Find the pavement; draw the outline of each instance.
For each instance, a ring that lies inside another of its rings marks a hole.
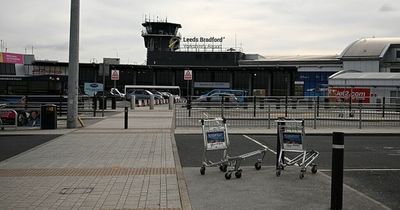
[[[224,180],[222,175],[213,176],[213,173],[221,173],[216,170],[207,172],[207,176],[200,176],[197,168],[182,168],[174,135],[176,133],[188,134],[201,132],[200,128],[175,128],[174,119],[174,112],[168,109],[167,105],[161,105],[152,110],[145,106],[129,111],[128,129],[124,129],[124,114],[121,109],[114,115],[110,115],[82,128],[68,129],[61,123],[58,130],[25,129],[8,129],[1,131],[0,135],[56,134],[61,136],[8,159],[0,162],[0,209],[169,209],[329,209],[330,185],[330,178],[322,173],[306,176],[300,183],[296,171],[285,170],[286,175],[277,180],[272,173],[262,173],[273,169],[265,167],[260,171],[246,170],[246,173],[265,174],[258,180],[252,180],[260,176],[247,175],[240,179]],[[344,209],[389,209],[388,207],[357,191],[346,185],[344,191]],[[399,129],[386,129],[362,130],[345,128],[337,131],[354,134],[377,133],[400,134]],[[233,128],[231,133],[272,134],[276,133],[275,129]],[[261,205],[260,200],[251,199],[253,193],[264,193],[263,202],[270,205]],[[249,202],[233,206],[235,198],[248,198]],[[333,130],[319,129],[313,132],[320,134],[330,134]],[[217,204],[211,200],[218,200]]]

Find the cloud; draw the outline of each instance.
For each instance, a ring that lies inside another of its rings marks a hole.
[[[224,47],[228,48],[234,46],[236,37],[238,47],[242,42],[245,53],[276,54],[298,54],[304,52],[309,52],[313,54],[338,54],[349,44],[358,38],[372,36],[399,36],[400,28],[393,27],[393,23],[400,19],[400,13],[392,12],[398,10],[392,5],[398,5],[397,0],[386,0],[377,6],[376,0],[341,0],[331,1],[309,0],[296,1],[290,0],[250,0],[246,1],[218,0],[187,0],[183,1],[171,0],[134,1],[130,0],[86,0],[81,2],[80,39],[80,61],[86,62],[95,57],[99,62],[104,57],[115,57],[118,52],[122,62],[133,61],[141,64],[146,58],[146,51],[141,33],[143,20],[145,15],[154,19],[167,17],[168,21],[182,24],[182,29],[179,30],[182,36],[225,36]],[[3,4],[0,16],[1,39],[6,42],[9,49],[15,52],[21,52],[33,45],[35,54],[40,58],[64,61],[68,61],[69,23],[70,1],[39,0],[35,1],[13,0],[13,3]]]
[[[397,9],[391,5],[389,4],[384,4],[380,7],[379,11],[382,12],[392,12],[397,11]]]

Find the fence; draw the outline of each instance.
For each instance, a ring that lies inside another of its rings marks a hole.
[[[282,117],[290,119],[300,119],[305,120],[305,126],[313,128],[328,127],[347,127],[354,128],[377,127],[393,127],[400,126],[400,98],[391,98],[387,99],[383,98],[373,101],[380,101],[380,103],[362,103],[362,101],[347,100],[328,97],[257,97],[253,96],[244,98],[243,102],[236,102],[240,100],[233,100],[225,98],[210,99],[198,98],[193,97],[186,103],[177,103],[175,111],[176,121],[175,123],[176,127],[184,127],[199,126],[198,120],[207,117],[224,117],[229,120],[230,126],[239,127],[264,127],[271,128],[276,126],[275,120]]]

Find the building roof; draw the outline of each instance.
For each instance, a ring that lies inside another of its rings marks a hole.
[[[340,56],[338,57],[342,59],[363,58],[378,59],[383,57],[386,52],[390,46],[391,45],[396,44],[400,44],[400,39],[399,37],[395,37],[389,38],[363,38],[356,41],[351,44],[346,48],[344,50]]]
[[[239,65],[242,66],[278,66],[276,65],[282,66],[286,66],[309,65],[341,65],[341,61],[338,59],[338,55],[290,55],[288,56],[261,56],[254,58],[254,56],[248,58],[247,56],[243,59],[239,60]]]
[[[329,79],[340,80],[352,80],[350,79],[359,80],[383,80],[387,79],[392,80],[400,80],[400,73],[396,73],[378,72],[358,72],[350,71],[352,72],[344,71],[340,71],[330,76]]]

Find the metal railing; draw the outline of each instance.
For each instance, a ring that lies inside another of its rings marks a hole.
[[[400,98],[374,98],[368,99],[369,103],[359,100],[358,101],[352,100],[340,99],[332,97],[259,97],[251,96],[249,97],[244,97],[234,101],[224,99],[213,101],[213,99],[206,100],[193,97],[185,103],[178,103],[176,106],[176,114],[175,123],[176,127],[186,127],[199,126],[198,121],[206,116],[211,117],[224,117],[228,119],[230,126],[239,127],[262,127],[271,128],[276,126],[275,120],[284,117],[288,119],[301,119],[305,121],[305,126],[313,128],[334,127],[362,128],[371,127],[400,127]],[[371,103],[370,101],[380,101],[380,103]]]

